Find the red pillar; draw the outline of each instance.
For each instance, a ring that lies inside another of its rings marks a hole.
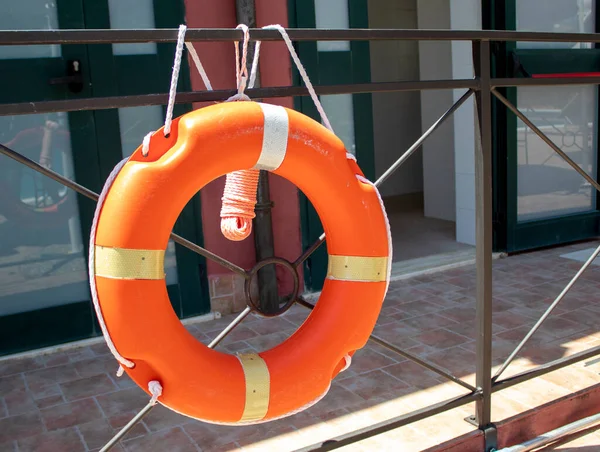
[[[255,264],[254,235],[241,242],[232,242],[224,238],[220,230],[220,211],[225,177],[208,184],[201,192],[204,244],[207,249],[247,269]],[[293,261],[301,253],[300,217],[297,187],[282,178],[271,175],[271,198],[275,205],[272,213],[275,251],[276,255]],[[235,72],[234,45],[229,42],[202,42],[194,44],[214,89],[235,88]],[[185,0],[186,12],[186,22],[189,28],[233,28],[237,25],[234,0]],[[210,260],[208,270],[212,308],[221,312],[240,311],[243,307],[243,280]],[[267,42],[262,44],[260,56],[261,86],[283,86],[291,84],[291,71],[289,54],[283,42]],[[256,0],[256,14],[258,27],[274,23],[287,27],[287,2],[282,1]],[[205,90],[204,85],[191,60],[190,63],[192,90]],[[291,288],[291,277],[278,268],[278,279],[281,290],[285,292]],[[292,98],[264,100],[293,109]],[[208,104],[200,103],[193,106],[199,108]]]

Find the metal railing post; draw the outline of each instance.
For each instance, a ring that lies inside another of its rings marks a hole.
[[[480,136],[475,145],[475,181],[476,203],[476,324],[477,331],[476,344],[476,385],[482,396],[476,403],[476,420],[479,428],[486,432],[486,451],[491,450],[493,446],[488,439],[488,433],[495,433],[491,425],[492,355],[492,195],[492,135],[490,49],[490,42],[486,40],[473,42],[474,71],[480,82],[480,90],[476,95],[478,129],[475,134]]]

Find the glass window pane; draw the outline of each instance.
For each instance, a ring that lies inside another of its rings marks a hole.
[[[348,152],[356,156],[353,109],[353,98],[351,94],[342,94],[338,95],[324,95],[319,97],[335,133],[343,142]]]
[[[75,193],[56,182],[4,156],[0,156],[0,252],[0,316],[88,300],[89,290],[86,264],[84,258],[85,248],[82,242],[78,206]],[[68,116],[63,113],[53,114],[0,117],[0,141],[31,159],[73,179],[72,155]]]
[[[588,183],[557,154],[522,122],[518,121],[517,125],[518,163],[518,220],[522,221],[553,217],[574,213],[595,210],[596,190]],[[596,174],[597,130],[597,88],[590,86],[566,86],[562,87],[518,87],[518,108],[574,161],[594,178]]]
[[[162,127],[164,120],[163,108],[160,106],[146,106],[142,107],[136,107],[122,108],[118,110],[119,116],[122,153],[123,157],[128,157],[140,146],[145,135]],[[165,257],[165,265],[166,281],[167,285],[177,284],[178,280],[176,263],[175,248],[174,242],[169,241]]]
[[[349,29],[349,23],[348,0],[315,0],[315,17],[317,29]],[[350,46],[349,41],[317,41],[317,51],[350,51]]]
[[[155,22],[153,0],[108,0],[110,20],[110,25],[112,29],[146,29],[155,28]],[[132,43],[128,44],[113,44],[113,55],[152,54],[156,53],[156,43]]]
[[[595,1],[591,0],[517,0],[516,5],[516,29],[520,31],[528,31],[574,33],[595,33]],[[518,42],[517,48],[592,48],[591,43],[555,43],[533,42]]]
[[[14,1],[4,0],[2,4],[0,16],[0,30],[50,30],[59,28],[57,12],[56,1],[40,0],[24,0]],[[60,45],[36,45],[34,46],[0,46],[0,59],[21,59],[36,58],[61,57],[61,49]]]
[[[142,107],[136,107],[122,108],[118,110],[120,126],[120,131],[123,157],[127,157],[133,153],[142,143],[143,138],[150,132],[158,129],[163,126],[164,118],[163,110],[161,106],[144,106]]]

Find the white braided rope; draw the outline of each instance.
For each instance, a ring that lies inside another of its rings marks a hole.
[[[153,406],[154,405],[158,402],[158,398],[162,395],[162,390],[163,390],[162,386],[159,381],[155,380],[153,380],[148,383],[148,389],[152,396],[150,402]]]
[[[247,64],[247,57],[250,33],[248,28],[245,24],[240,24],[235,28],[243,31],[242,55],[240,61],[239,46],[239,41],[234,41],[235,51],[236,84],[238,92],[234,95],[228,98],[225,102],[240,101],[252,101],[245,93],[246,88],[253,88],[257,76],[260,42],[257,42],[255,46],[255,52],[252,65],[250,77],[248,79]]]
[[[307,73],[302,64],[285,29],[278,24],[261,27],[264,29],[273,29],[279,31],[300,74],[321,117],[324,126],[334,133],[335,133],[322,106]],[[387,282],[386,291],[388,290],[391,276],[391,265],[393,254],[390,225],[382,198],[378,190],[376,185],[364,177],[357,175],[357,179],[362,182],[371,185],[377,194],[385,220],[388,239],[388,265],[386,281]],[[346,158],[357,162],[356,157],[347,151]],[[255,51],[255,58],[258,53],[259,47]]]
[[[183,48],[185,41],[186,26],[182,24],[179,28],[178,37],[170,85],[166,116],[163,131],[165,137],[170,134],[176,94],[177,86],[181,65]],[[150,139],[154,131],[150,131],[144,138],[142,142],[142,155],[147,156],[149,151]],[[201,62],[199,66],[203,68]]]
[[[258,68],[259,57],[261,42],[257,41],[255,44],[254,54],[253,59],[250,76],[248,84],[248,88],[253,88],[256,81],[257,74]]]
[[[384,216],[386,229],[388,241],[388,265],[386,279],[386,289],[385,294],[388,291],[391,277],[392,264],[393,256],[393,248],[392,243],[391,230],[389,221],[382,197],[376,185],[364,177],[356,174],[357,179],[361,182],[370,185],[374,190],[378,198],[381,208],[382,212]]]
[[[185,42],[186,47],[202,79],[206,89],[209,91],[212,91],[212,86],[204,68],[198,55],[192,43],[188,42]]]
[[[95,247],[96,235],[99,217],[104,203],[109,190],[120,171],[128,159],[126,158],[116,165],[108,177],[97,202],[90,235],[88,268],[91,294],[93,303],[100,326],[105,340],[109,349],[120,365],[129,368],[133,368],[135,363],[125,358],[117,351],[108,331],[99,302],[95,277]],[[122,374],[121,368],[117,374]]]
[[[173,112],[174,106],[179,75],[181,64],[185,35],[187,28],[183,23],[179,28],[178,36],[170,86],[168,103],[164,127],[164,135],[166,136],[170,134]]]
[[[246,87],[248,77],[247,66],[247,52],[249,40],[249,30],[247,26],[243,24],[240,24],[235,28],[243,30],[242,53],[241,61],[240,62],[239,47],[239,41],[234,41],[235,51],[236,82],[238,90],[238,94],[243,94]]]
[[[330,131],[334,132],[329,120],[322,106],[306,71],[301,62],[285,29],[278,24],[261,27],[264,29],[273,29],[279,31],[299,72],[319,113],[321,117],[324,126],[328,128]]]

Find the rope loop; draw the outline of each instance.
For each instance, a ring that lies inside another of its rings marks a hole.
[[[301,62],[285,29],[280,24],[275,24],[262,27],[264,29],[271,29],[279,31],[298,70],[309,92],[310,96],[314,103],[321,117],[322,123],[326,127],[332,132],[334,132],[330,122],[328,118],[305,69]]]
[[[165,137],[169,136],[171,129],[174,106],[178,81],[182,58],[182,54],[185,41],[185,34],[187,29],[186,25],[181,24],[179,28],[178,37],[170,85],[166,116],[163,131]],[[145,158],[148,155],[150,146],[150,138],[154,132],[149,132],[144,138],[142,144],[142,154]],[[204,72],[203,67],[201,73]],[[200,68],[202,66],[200,62]]]
[[[192,43],[186,41],[185,44],[188,51],[202,79],[206,89],[209,91],[213,90],[212,86],[206,72],[196,51]]]
[[[250,236],[252,229],[252,220],[255,216],[255,207],[257,200],[257,192],[259,176],[259,170],[249,169],[227,173],[220,214],[221,220],[221,233],[228,239],[232,241],[241,241]],[[252,100],[244,93],[247,86],[253,88],[258,68],[258,62],[260,43],[256,43],[250,76],[248,79],[247,60],[249,37],[249,29],[245,24],[240,24],[235,28],[243,31],[242,55],[240,60],[239,47],[239,41],[234,42],[235,48],[236,78],[238,93],[228,98],[226,102],[237,101],[248,101]]]
[[[250,169],[233,172],[227,175],[222,203],[221,216],[221,231],[226,238],[232,241],[242,241],[251,234],[252,226],[251,220],[255,217],[256,194],[258,186],[259,170]],[[300,74],[320,115],[323,125],[333,132],[331,124],[320,102],[318,97],[285,29],[280,25],[268,25],[262,29],[274,29],[279,31]],[[247,59],[247,50],[249,38],[249,31],[246,25],[240,24],[235,28],[244,30],[244,38],[242,49],[241,64],[239,52],[239,41],[235,41],[236,73],[236,79],[238,86],[238,94],[231,97],[226,101],[250,100],[243,94],[246,86],[247,69],[246,65]],[[250,88],[254,87],[257,74],[260,49],[260,41],[257,41],[248,85]]]
[[[153,380],[148,383],[148,387],[149,391],[152,395],[150,402],[150,404],[154,405],[158,402],[158,398],[162,395],[163,388],[159,381],[155,380]]]
[[[243,24],[240,24],[235,28],[243,30],[242,54],[240,62],[239,47],[239,41],[234,41],[235,51],[236,75],[236,80],[238,92],[239,95],[244,94],[248,78],[247,63],[247,58],[249,38],[249,30],[247,26]]]
[[[256,195],[258,186],[259,170],[249,169],[234,172],[227,175],[224,192],[222,199],[221,220],[221,231],[226,238],[233,241],[242,241],[251,234],[252,226],[252,220],[255,216]],[[253,88],[256,82],[260,50],[260,41],[256,42],[254,55],[249,76],[247,61],[250,36],[249,28],[244,24],[240,24],[235,28],[242,30],[243,36],[240,56],[240,41],[234,41],[236,81],[237,93],[229,98],[226,102],[251,100],[245,93],[246,88]],[[185,45],[208,91],[213,89],[196,51],[191,43],[185,41],[186,25],[180,25],[175,55],[163,135],[167,136],[170,132],[178,78],[184,45]],[[333,132],[332,127],[305,70],[294,49],[291,41],[284,28],[280,25],[268,25],[262,29],[274,29],[280,32],[316,107],[320,114],[322,123]],[[142,145],[142,156],[148,156],[152,131],[144,137]]]
[[[131,368],[135,367],[134,362],[122,356],[117,350],[111,338],[106,325],[98,299],[98,294],[95,276],[95,255],[96,233],[101,210],[109,190],[120,171],[127,161],[127,159],[123,159],[119,164],[117,164],[108,177],[98,199],[93,219],[91,230],[89,245],[89,250],[88,269],[91,295],[94,307],[100,327],[106,342],[109,349],[120,365],[117,375],[120,376],[124,367]]]

